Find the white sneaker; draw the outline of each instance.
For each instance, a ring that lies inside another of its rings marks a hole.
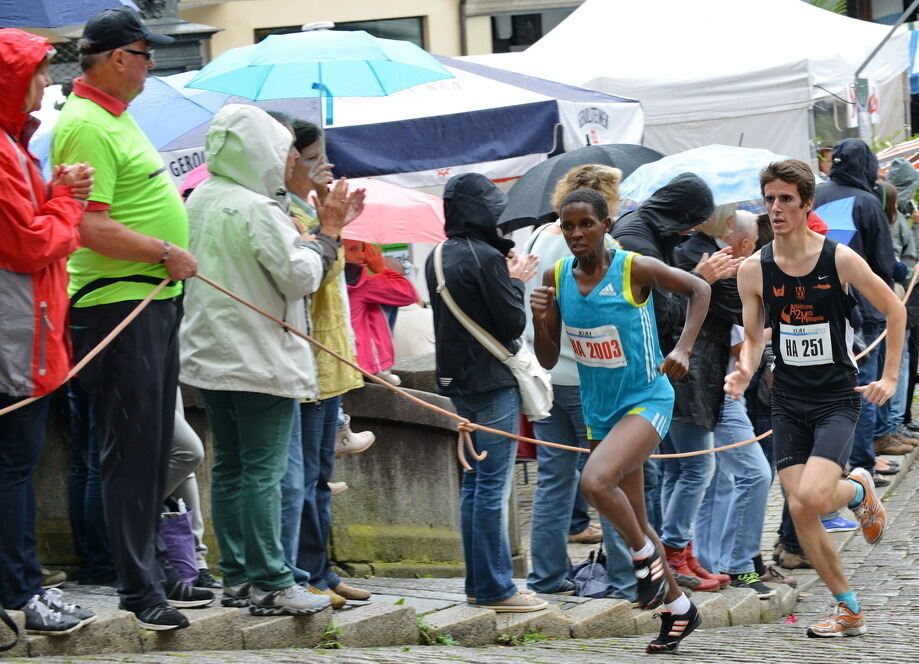
[[[398,375],[394,374],[389,371],[382,371],[375,374],[377,377],[382,379],[394,386],[401,386],[401,379]]]
[[[345,414],[345,422],[339,429],[335,449],[335,455],[339,456],[347,454],[354,454],[363,452],[369,448],[375,441],[375,435],[372,431],[354,432],[350,431],[350,416]]]
[[[288,615],[306,615],[318,612],[330,606],[330,598],[324,595],[314,595],[302,586],[295,584],[284,589],[275,591],[263,591],[253,584],[249,592],[249,610],[251,614],[259,616]]]
[[[348,489],[347,483],[343,482],[327,482],[332,496],[339,495],[344,492]]]

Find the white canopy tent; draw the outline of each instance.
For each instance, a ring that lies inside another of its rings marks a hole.
[[[579,9],[538,42],[522,53],[470,57],[474,61],[640,100],[645,112],[645,144],[668,154],[712,143],[758,147],[808,159],[813,131],[809,111],[815,101],[835,95],[847,100],[856,69],[887,33],[890,27],[847,18],[797,0],[708,0],[692,3],[681,0],[652,0],[640,3],[587,0]],[[906,124],[905,77],[908,66],[908,32],[900,29],[861,74],[872,82],[880,98],[876,137],[890,136]]]

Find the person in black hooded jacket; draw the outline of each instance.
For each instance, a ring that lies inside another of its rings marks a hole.
[[[460,309],[512,352],[516,352],[525,327],[524,282],[536,275],[536,257],[511,255],[513,242],[498,235],[496,223],[506,204],[506,198],[485,175],[469,173],[450,178],[444,192],[445,231],[447,238],[441,250],[445,285]],[[477,452],[488,452],[483,460],[469,459],[472,469],[463,473],[461,505],[461,528],[466,566],[465,592],[477,605],[501,612],[528,612],[547,608],[547,602],[530,594],[520,594],[514,582],[507,528],[507,502],[512,484],[517,442],[505,437],[476,431],[472,435]],[[458,414],[471,421],[502,431],[518,433],[520,399],[516,381],[509,369],[488,352],[455,318],[439,295],[433,252],[426,262],[426,277],[434,320],[437,386],[440,393],[450,397]]]
[[[815,207],[843,199],[853,199],[852,219],[856,232],[848,245],[867,261],[872,271],[892,287],[896,262],[888,222],[875,189],[878,167],[877,158],[867,145],[859,139],[843,139],[833,149],[833,163],[829,181],[819,185],[815,193]],[[890,436],[889,447],[875,446],[877,407],[863,398],[849,462],[852,467],[862,467],[874,474],[876,450],[901,453],[894,445],[900,441]],[[858,308],[862,320],[861,335],[866,344],[872,343],[880,334],[885,322],[883,315],[855,291],[852,291],[859,303]],[[859,364],[859,385],[867,385],[879,377],[882,349],[876,346]]]

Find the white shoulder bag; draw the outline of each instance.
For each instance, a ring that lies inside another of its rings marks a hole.
[[[523,339],[520,340],[520,347],[516,354],[512,354],[501,343],[463,312],[452,297],[446,285],[443,269],[442,256],[443,242],[435,247],[434,264],[438,294],[456,319],[481,345],[510,370],[517,382],[521,399],[521,410],[530,421],[542,420],[548,417],[553,404],[553,392],[550,375],[538,362],[537,358],[529,349]]]

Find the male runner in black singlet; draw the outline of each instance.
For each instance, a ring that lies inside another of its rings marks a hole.
[[[814,568],[836,599],[836,606],[828,619],[808,627],[807,634],[812,637],[863,635],[867,630],[859,603],[843,572],[839,557],[818,517],[848,504],[858,519],[865,539],[872,544],[880,541],[888,520],[869,473],[858,467],[842,479],[860,409],[859,392],[870,402],[883,405],[895,392],[904,336],[905,310],[892,291],[854,251],[808,229],[807,216],[812,208],[815,183],[809,166],[798,160],[774,162],[761,172],[761,189],[776,239],[744,262],[737,275],[742,302],[745,340],[736,371],[725,378],[725,392],[739,399],[763,356],[764,328],[769,329],[775,358],[772,410],[776,464],[802,547]],[[881,379],[858,388],[855,361],[851,351],[852,330],[848,320],[854,300],[848,291],[853,286],[887,317],[887,352]]]

